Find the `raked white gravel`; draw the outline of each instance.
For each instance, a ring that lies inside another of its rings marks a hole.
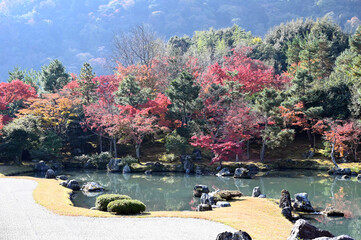
[[[59,239],[64,240],[124,240],[194,240],[215,240],[218,233],[225,231],[235,232],[236,230],[223,224],[204,220],[179,218],[101,218],[83,217],[61,216],[52,213],[45,208],[37,204],[32,197],[32,193],[37,185],[36,181],[22,179],[0,178],[0,240],[55,240]]]

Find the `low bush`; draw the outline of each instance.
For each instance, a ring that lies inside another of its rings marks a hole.
[[[91,163],[95,168],[100,169],[104,169],[106,168],[106,164],[109,163],[109,162],[112,157],[110,153],[108,152],[103,152],[101,153],[97,153],[89,155],[82,154],[84,155],[74,157],[74,159],[78,162],[82,162],[80,163],[85,164],[89,159],[91,162]]]
[[[145,211],[146,207],[145,204],[138,200],[117,200],[110,202],[107,207],[107,211],[109,212],[113,212],[117,214],[127,215],[134,214],[138,214]]]
[[[124,167],[126,164],[131,165],[133,163],[138,163],[138,159],[135,158],[130,155],[127,155],[127,156],[120,158],[121,162],[121,163]]]
[[[96,198],[95,207],[99,210],[103,211],[107,211],[107,207],[110,202],[117,200],[128,200],[132,199],[130,197],[126,195],[114,194],[104,194],[102,195],[101,195]]]

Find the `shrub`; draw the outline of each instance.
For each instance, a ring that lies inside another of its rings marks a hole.
[[[166,144],[165,142],[166,151],[169,153],[181,154],[185,154],[189,149],[189,145],[187,139],[181,136],[175,131],[173,131],[173,132],[167,135],[166,138]]]
[[[138,163],[138,159],[135,158],[130,155],[128,155],[119,159],[123,162],[121,163],[124,167],[126,164],[131,165],[133,163]]]
[[[112,157],[110,153],[108,152],[103,152],[99,154],[98,153],[89,155],[82,154],[84,155],[74,157],[75,160],[84,164],[89,160],[90,160],[93,165],[98,169],[104,169],[106,168],[106,164],[109,162]]]
[[[110,202],[117,200],[125,200],[125,199],[129,200],[131,199],[130,197],[126,195],[114,194],[105,194],[98,196],[96,199],[95,206],[98,210],[105,211],[107,210],[107,207]]]
[[[138,214],[145,211],[146,207],[145,204],[138,200],[117,200],[110,202],[107,207],[107,211],[110,212],[114,212],[117,214],[129,215],[130,214]]]

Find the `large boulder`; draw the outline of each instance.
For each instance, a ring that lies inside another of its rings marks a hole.
[[[107,171],[110,172],[120,172],[120,164],[123,162],[119,159],[111,159],[107,165]]]
[[[197,207],[196,211],[210,211],[212,210],[212,206],[208,204],[199,204]]]
[[[290,194],[287,190],[283,189],[281,192],[281,196],[280,200],[279,207],[283,209],[284,208],[289,207],[291,210],[292,212],[293,209],[291,201]]]
[[[298,193],[294,195],[295,199],[293,206],[296,211],[303,212],[314,212],[314,210],[311,204],[311,203],[308,198],[308,194],[306,193]]]
[[[250,170],[248,170],[244,168],[236,168],[234,174],[234,178],[251,178],[249,171]]]
[[[287,219],[291,221],[293,221],[293,219],[294,219],[292,215],[292,211],[290,207],[286,207],[282,209],[281,214]]]
[[[240,230],[239,231],[234,233],[228,232],[223,232],[219,234],[218,233],[216,240],[252,240],[252,239],[248,233]]]
[[[334,237],[334,235],[326,230],[322,230],[312,225],[306,221],[302,219],[298,219],[300,220],[297,220],[293,227],[291,231],[291,234],[287,240],[296,240],[301,239],[305,240],[318,238],[321,237]]]
[[[45,178],[50,179],[55,179],[56,178],[56,174],[55,174],[54,170],[50,169],[48,169],[45,175]]]
[[[77,181],[73,179],[74,180],[68,180],[66,183],[66,187],[70,189],[75,190],[75,191],[80,190],[80,186],[78,182]]]
[[[202,204],[206,204],[213,205],[215,204],[214,196],[213,194],[215,193],[208,193],[210,194],[204,193],[203,192],[200,199]]]
[[[341,235],[337,237],[323,237],[312,239],[315,240],[354,240],[353,238],[347,235]]]
[[[35,171],[39,171],[43,172],[47,171],[50,167],[47,165],[46,164],[44,161],[39,161],[39,162],[35,164],[34,169]]]
[[[259,186],[256,187],[255,186],[252,192],[252,197],[258,197],[262,194]]]
[[[254,164],[249,164],[246,168],[248,169],[250,173],[254,173],[254,174],[259,172],[259,167],[258,167]]]
[[[128,164],[126,164],[123,168],[122,172],[123,174],[127,174],[131,173],[131,170]]]
[[[195,185],[193,191],[193,196],[196,197],[201,197],[203,193],[207,193],[207,194],[209,193],[209,189],[208,186],[204,185]]]
[[[104,191],[104,188],[99,184],[95,182],[88,182],[82,186],[81,189],[82,191],[91,192],[99,192]]]
[[[214,192],[214,197],[216,201],[220,201],[224,200],[228,201],[234,199],[236,197],[242,197],[243,195],[243,193],[237,190],[222,190],[215,193]]]
[[[223,177],[228,176],[232,176],[232,175],[229,169],[227,168],[223,168],[215,175]]]

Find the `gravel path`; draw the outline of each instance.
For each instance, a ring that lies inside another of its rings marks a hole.
[[[229,231],[233,232],[237,230],[230,227],[219,223],[203,220],[195,219],[173,218],[102,218],[59,216],[52,213],[45,208],[35,203],[32,193],[37,184],[36,181],[20,179],[0,178],[0,240],[28,240],[52,239],[71,240],[75,239],[84,240],[102,239],[109,240],[130,240],[134,239],[141,240],[161,240],[165,239],[180,240],[209,240],[216,239],[217,234],[223,231]]]

